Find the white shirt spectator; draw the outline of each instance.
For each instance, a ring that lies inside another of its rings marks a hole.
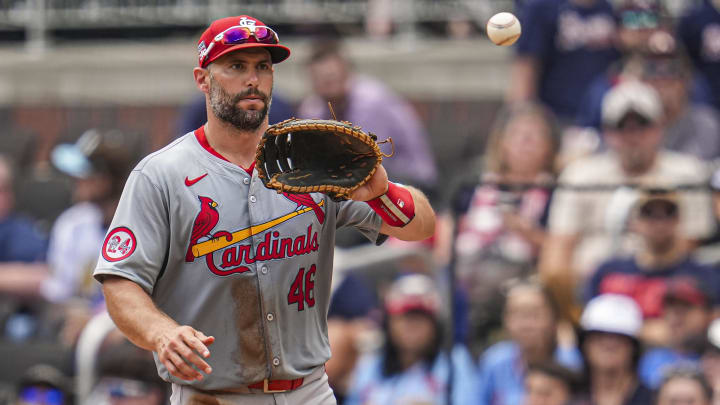
[[[628,211],[634,200],[628,199],[623,203],[624,196],[629,195],[628,188],[612,189],[601,189],[590,191],[567,188],[559,188],[555,193],[550,210],[549,229],[551,233],[561,235],[578,235],[580,239],[574,252],[573,265],[581,279],[585,279],[601,262],[613,256],[628,254],[633,251],[633,237],[625,226],[616,227],[617,223],[627,218]],[[704,162],[690,155],[667,151],[660,151],[652,168],[640,176],[627,176],[613,152],[606,152],[578,160],[567,167],[560,176],[559,184],[571,186],[612,186],[626,184],[635,184],[649,187],[672,188],[678,185],[703,184],[709,180],[709,170]],[[681,216],[683,235],[691,239],[699,239],[709,236],[715,228],[709,189],[681,191]]]
[[[51,231],[47,260],[52,274],[41,286],[41,292],[44,297],[51,302],[62,302],[76,296],[91,298],[99,292],[99,287],[92,277],[93,271],[107,230],[103,225],[103,215],[101,210],[95,203],[83,202],[70,207],[58,217]]]

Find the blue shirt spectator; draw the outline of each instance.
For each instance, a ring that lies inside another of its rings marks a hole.
[[[642,267],[634,257],[630,258],[613,259],[602,264],[590,279],[586,292],[586,299],[588,300],[598,295],[610,293],[626,295],[632,297],[640,307],[645,318],[658,317],[662,315],[663,303],[663,297],[670,282],[678,277],[691,277],[703,285],[708,286],[714,291],[720,291],[720,277],[715,269],[698,263],[688,257],[663,267],[650,269]],[[712,297],[714,304],[717,305],[717,297]]]
[[[435,280],[420,274],[411,274],[398,278],[385,293],[383,306],[385,342],[382,348],[376,352],[364,356],[357,366],[344,403],[353,405],[431,403],[437,405],[447,404],[448,394],[453,404],[471,404],[477,397],[475,379],[476,371],[471,356],[463,345],[455,345],[450,354],[442,350],[443,336],[446,325],[446,306]]]
[[[549,106],[557,116],[568,123],[576,116],[579,98],[583,96],[589,83],[606,69],[620,56],[612,44],[616,25],[612,7],[607,0],[598,0],[589,5],[581,5],[572,0],[534,0],[526,3],[520,11],[520,19],[523,24],[523,34],[517,44],[517,60],[530,60],[533,66],[534,85],[529,86],[535,89],[536,97]],[[519,97],[527,98],[533,94],[527,94]]]
[[[720,109],[720,10],[709,0],[703,0],[701,4],[692,10],[679,21],[677,32],[678,36],[684,44],[687,51],[696,69],[706,77],[711,86],[714,106]]]
[[[349,272],[342,281],[332,295],[328,314],[328,318],[335,317],[339,317],[347,320],[369,316],[372,310],[378,308],[378,300],[374,291],[360,275]]]
[[[47,239],[30,220],[12,214],[0,220],[0,262],[36,262],[45,260],[47,248]]]
[[[504,341],[491,346],[482,356],[479,363],[479,372],[478,385],[480,390],[479,401],[473,402],[482,405],[514,405],[523,403],[525,392],[524,380],[527,366],[522,359],[520,350],[518,345],[510,341]],[[582,363],[580,352],[575,348],[556,347],[553,357],[556,362],[572,370],[580,370]]]
[[[355,371],[355,376],[350,393],[343,405],[395,404],[426,403],[437,405],[446,404],[449,372],[448,356],[444,353],[440,353],[430,368],[423,364],[417,364],[401,373],[388,377],[383,375],[383,360],[381,355],[371,355],[361,360]],[[476,402],[475,368],[469,353],[463,346],[456,346],[452,352],[452,404],[472,404]]]
[[[647,351],[640,360],[638,370],[639,376],[644,384],[652,388],[658,388],[670,369],[679,366],[699,367],[702,353],[706,346],[707,331],[714,314],[711,298],[714,288],[696,280],[677,278],[670,282],[667,289],[663,295],[663,318],[668,326],[668,339],[665,345]]]
[[[659,347],[647,351],[641,358],[638,368],[639,377],[644,384],[651,389],[655,389],[659,388],[664,378],[665,373],[671,368],[687,365],[693,367],[699,366],[700,354],[688,353],[684,354],[671,349],[663,347]]]

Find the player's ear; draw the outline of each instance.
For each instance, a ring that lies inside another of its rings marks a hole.
[[[193,74],[196,85],[197,88],[205,93],[209,93],[209,77],[210,73],[208,69],[199,67],[195,67],[193,70]]]

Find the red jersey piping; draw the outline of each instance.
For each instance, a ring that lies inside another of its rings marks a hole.
[[[204,130],[204,126],[202,126],[193,132],[194,133],[198,141],[203,148],[213,155],[225,161],[231,162],[223,156],[210,145],[207,140]],[[238,165],[240,167],[244,170],[251,176],[254,168],[255,162],[253,162],[248,169]]]

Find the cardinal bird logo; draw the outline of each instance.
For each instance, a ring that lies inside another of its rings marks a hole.
[[[186,255],[186,262],[193,262],[195,258],[192,252],[192,247],[197,243],[200,238],[207,236],[211,237],[210,233],[217,224],[219,219],[219,214],[216,208],[218,204],[215,201],[208,197],[198,196],[200,203],[200,211],[195,219],[193,226],[189,246]]]
[[[296,194],[282,193],[286,198],[298,204],[298,208],[305,206],[313,210],[320,224],[324,224],[324,213],[322,209],[313,199],[309,194]]]

